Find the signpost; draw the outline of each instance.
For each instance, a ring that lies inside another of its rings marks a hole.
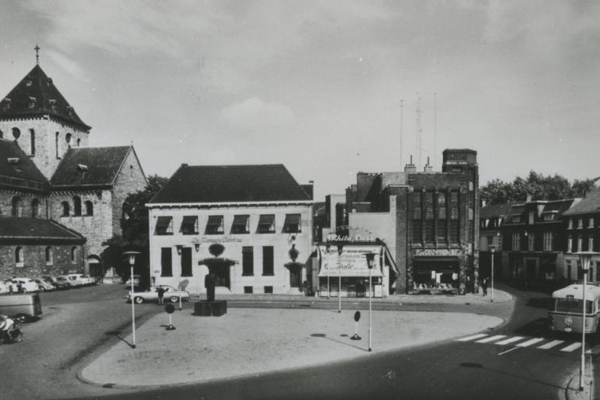
[[[367,263],[369,271],[369,328],[368,333],[369,331],[369,336],[368,351],[371,352],[372,350],[372,305],[373,288],[372,287],[372,277],[371,272],[373,268],[374,264],[375,254],[373,253],[367,253],[366,255]]]
[[[169,315],[169,324],[166,329],[167,330],[174,330],[177,329],[173,326],[172,321],[172,315],[175,310],[175,308],[172,304],[168,304],[165,306],[165,310]]]
[[[132,315],[132,348],[135,349],[136,347],[136,339],[135,335],[136,331],[135,322],[135,312],[134,279],[134,271],[135,257],[142,253],[135,251],[129,251],[122,254],[128,257],[128,260],[131,267],[131,273],[130,277],[131,287],[131,293]]]
[[[351,338],[351,340],[361,340],[361,338],[358,334],[358,323],[360,319],[361,315],[360,311],[356,311],[354,315],[355,325],[355,333]]]

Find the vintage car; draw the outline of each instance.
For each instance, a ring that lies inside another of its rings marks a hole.
[[[188,301],[190,296],[189,292],[176,289],[170,286],[164,285],[159,285],[158,287],[152,286],[148,291],[140,292],[134,292],[133,295],[134,301],[138,304],[145,302],[158,302],[158,288],[162,288],[164,292],[163,298],[164,296],[165,301],[169,301],[174,303],[179,301],[180,297],[182,301]],[[128,302],[132,300],[132,294],[130,291],[126,298]]]

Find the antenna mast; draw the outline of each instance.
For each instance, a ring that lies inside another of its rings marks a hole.
[[[437,93],[434,93],[434,157],[438,156],[437,155]]]
[[[402,162],[403,156],[403,99],[401,99],[400,102],[400,168],[404,167],[403,166]]]
[[[418,97],[416,109],[416,131],[418,151],[418,166],[422,165],[422,128],[421,121],[422,117],[421,98],[419,95]]]

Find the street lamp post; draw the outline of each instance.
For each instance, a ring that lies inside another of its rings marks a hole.
[[[342,244],[338,244],[337,249],[338,247],[338,311],[340,314],[342,309],[341,306],[341,257],[343,250],[343,246]]]
[[[494,256],[495,248],[492,244],[492,246],[490,246],[491,256],[491,302],[494,302]]]
[[[371,335],[372,329],[372,271],[374,262],[375,254],[371,252],[366,254],[367,264],[369,271],[369,318],[368,341],[368,351],[371,352],[372,350],[372,333]]]
[[[584,278],[582,296],[583,309],[582,312],[582,340],[581,355],[580,378],[580,390],[584,390],[585,362],[585,345],[586,323],[586,297],[587,275],[588,269],[589,271],[592,256],[599,254],[591,251],[582,251],[574,253],[574,254],[579,256],[579,259],[583,273]]]
[[[135,321],[135,306],[134,283],[134,269],[135,259],[137,255],[141,254],[140,252],[134,251],[123,252],[123,255],[128,257],[128,259],[131,269],[131,274],[130,278],[131,286],[131,293],[132,315],[132,348],[135,349],[136,347],[135,330],[136,332]]]

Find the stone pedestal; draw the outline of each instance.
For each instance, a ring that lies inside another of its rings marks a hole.
[[[199,316],[214,316],[218,317],[223,315],[227,313],[227,302],[223,300],[209,301],[202,300],[195,303],[194,306],[194,315]]]

